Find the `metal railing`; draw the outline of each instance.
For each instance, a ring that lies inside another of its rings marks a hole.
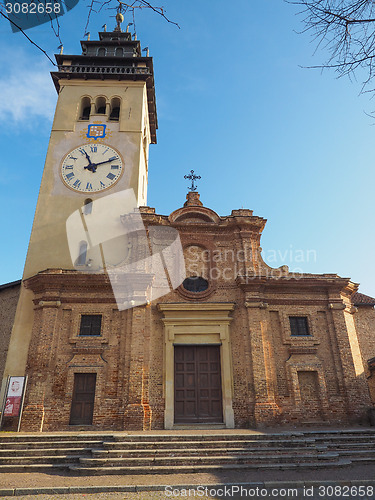
[[[79,73],[102,74],[130,74],[147,75],[151,74],[150,70],[146,67],[126,66],[101,66],[79,65],[59,65],[59,72],[75,73]]]

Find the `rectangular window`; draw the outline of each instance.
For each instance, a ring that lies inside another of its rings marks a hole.
[[[80,330],[79,335],[82,336],[101,336],[101,329],[102,315],[82,315],[81,318]]]
[[[307,317],[301,317],[291,316],[289,318],[291,331],[291,335],[294,336],[309,336],[310,334],[309,330],[308,325]]]

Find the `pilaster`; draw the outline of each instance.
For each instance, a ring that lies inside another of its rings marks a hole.
[[[43,429],[45,414],[45,398],[48,391],[51,376],[50,361],[51,363],[52,346],[58,311],[61,305],[60,300],[50,300],[40,301],[36,300],[35,317],[26,373],[29,373],[29,381],[26,396],[25,405],[22,416],[21,426],[21,430],[34,431],[42,431]]]
[[[150,336],[148,318],[150,310],[150,306],[141,306],[133,309],[132,312],[133,316],[132,320],[131,343],[130,347],[131,351],[129,373],[129,385],[128,404],[125,409],[124,418],[124,430],[151,430],[151,409],[149,403],[149,380]]]
[[[363,365],[359,349],[357,335],[355,329],[354,323],[351,317],[344,317],[351,314],[345,310],[345,305],[332,304],[329,308],[329,312],[336,335],[342,369],[348,418],[349,421],[366,421],[366,409],[371,406],[371,402]]]
[[[267,303],[256,297],[246,297],[249,299],[245,303],[247,310],[253,371],[253,377],[255,400],[254,414],[257,425],[270,425],[277,421],[280,414],[280,409],[275,401],[275,372],[269,347],[272,341],[270,334],[270,324]]]

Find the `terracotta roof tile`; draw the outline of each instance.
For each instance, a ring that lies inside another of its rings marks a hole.
[[[373,298],[364,294],[357,292],[352,295],[351,300],[352,304],[356,306],[369,305],[375,306],[375,298]]]

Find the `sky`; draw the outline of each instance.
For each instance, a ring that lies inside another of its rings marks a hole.
[[[229,215],[233,209],[248,208],[267,220],[261,242],[264,259],[272,268],[287,264],[291,271],[310,273],[335,273],[361,284],[360,291],[375,298],[374,236],[374,149],[375,119],[368,116],[375,108],[370,94],[360,95],[360,82],[337,78],[333,71],[308,70],[308,66],[320,64],[328,57],[323,48],[317,52],[309,35],[297,33],[303,28],[297,7],[280,0],[238,1],[164,0],[156,3],[164,6],[169,18],[179,23],[181,30],[146,9],[136,15],[136,31],[143,48],[148,46],[154,61],[157,107],[159,127],[156,144],[150,147],[148,205],[156,208],[157,213],[168,214],[184,204],[188,183],[183,177],[193,169],[201,178],[198,188],[202,202],[222,216]],[[0,284],[21,279],[47,149],[57,95],[49,74],[54,68],[47,58],[20,33],[13,33],[7,21],[0,18],[0,221],[2,233]],[[64,54],[79,53],[87,18],[87,3],[80,0],[77,6],[60,18]],[[25,32],[53,58],[60,43],[47,24],[30,29]],[[114,11],[104,10],[92,16],[88,29],[93,40],[105,22],[110,30],[115,26]]]

